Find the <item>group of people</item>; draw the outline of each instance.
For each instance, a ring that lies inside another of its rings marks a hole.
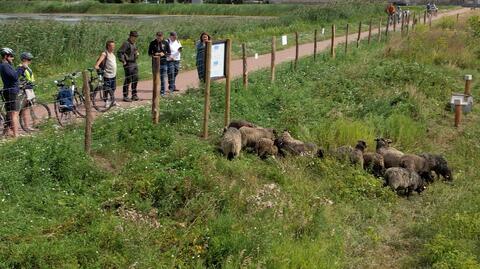
[[[33,59],[33,55],[29,52],[24,52],[20,54],[21,64],[15,69],[13,62],[15,55],[14,51],[10,48],[5,47],[0,49],[0,55],[1,59],[0,68],[0,74],[3,84],[4,89],[1,92],[3,98],[5,103],[6,117],[4,124],[3,136],[8,136],[17,137],[19,128],[19,112],[23,99],[20,93],[20,88],[25,89],[23,90],[33,89],[34,83],[34,76],[30,65]],[[29,117],[28,113],[24,113],[24,115],[20,115],[24,118],[25,125],[30,120],[26,119]]]
[[[1,93],[5,103],[5,107],[7,114],[4,131],[4,136],[18,136],[19,125],[19,112],[23,98],[20,89],[33,89],[34,83],[34,77],[30,65],[33,59],[33,55],[29,52],[24,52],[20,54],[21,62],[17,69],[14,66],[14,60],[15,54],[13,50],[7,47],[0,49],[1,62],[0,65],[0,74],[3,84],[3,89]],[[103,75],[104,86],[114,94],[116,87],[117,65],[117,58],[121,63],[125,73],[125,79],[123,85],[123,102],[130,102],[140,100],[137,94],[138,74],[138,66],[137,62],[139,54],[139,50],[137,46],[137,39],[139,35],[137,31],[131,31],[128,38],[115,53],[115,43],[112,39],[106,42],[105,49],[98,58],[94,66],[98,73]],[[176,32],[170,32],[166,40],[163,32],[157,32],[154,40],[150,42],[148,50],[148,55],[152,57],[152,71],[155,70],[160,73],[161,95],[166,97],[167,81],[168,76],[168,89],[170,93],[177,91],[176,82],[176,78],[179,72],[182,48]],[[200,81],[204,82],[205,78],[205,54],[206,42],[211,41],[211,37],[208,33],[203,32],[196,44],[196,63],[198,76]],[[160,57],[160,65],[158,69],[154,67],[154,57]],[[30,115],[20,115],[22,117],[27,117]],[[29,120],[25,118],[25,124]],[[116,105],[115,100],[113,105]]]

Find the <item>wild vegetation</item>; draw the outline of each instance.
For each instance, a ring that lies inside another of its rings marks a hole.
[[[397,148],[409,153],[432,152],[444,154],[454,169],[455,181],[451,184],[437,182],[428,186],[424,193],[407,198],[399,197],[366,172],[333,159],[290,158],[261,160],[253,154],[244,153],[232,162],[216,150],[223,123],[223,86],[215,84],[212,92],[211,139],[200,140],[203,95],[193,89],[183,96],[162,100],[161,124],[152,126],[148,107],[113,111],[97,119],[94,128],[93,157],[86,156],[82,151],[82,127],[74,126],[63,130],[45,126],[43,132],[34,136],[6,142],[0,148],[0,160],[8,169],[0,170],[0,200],[2,204],[0,234],[0,267],[56,268],[75,267],[199,267],[332,268],[390,268],[394,267],[479,268],[480,200],[480,175],[475,164],[480,155],[478,116],[476,110],[465,117],[460,129],[452,128],[453,114],[444,108],[451,91],[463,88],[462,76],[467,72],[479,77],[480,72],[465,67],[478,63],[478,57],[468,58],[468,64],[432,60],[441,52],[432,48],[454,31],[468,38],[474,38],[478,17],[473,17],[468,25],[448,30],[436,27],[432,32],[421,28],[408,39],[392,38],[387,45],[377,44],[354,51],[347,57],[339,54],[335,61],[323,54],[316,63],[310,58],[303,58],[296,73],[286,64],[279,68],[278,81],[271,86],[266,70],[252,74],[249,91],[242,91],[240,81],[235,81],[232,96],[232,118],[243,118],[261,125],[278,129],[288,128],[295,137],[327,147],[355,143],[360,137],[366,141],[370,151],[374,146],[373,139],[378,136],[391,137]],[[407,45],[423,39],[425,35],[430,36],[429,49]],[[411,57],[418,49],[425,53],[422,58]],[[458,53],[468,53],[466,47],[458,47]],[[478,85],[473,90],[477,99]]]

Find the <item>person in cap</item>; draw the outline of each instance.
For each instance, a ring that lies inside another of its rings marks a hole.
[[[7,117],[5,122],[4,131],[4,135],[7,136],[12,135],[10,136],[17,137],[18,135],[18,129],[19,121],[18,117],[20,106],[18,75],[15,69],[14,70],[13,62],[15,55],[14,51],[9,48],[5,47],[0,49],[1,62],[0,65],[0,74],[3,84],[2,96],[3,96],[5,103],[5,108],[7,113]]]
[[[125,41],[117,52],[118,59],[122,62],[125,74],[125,78],[123,86],[123,101],[128,102],[135,101],[139,100],[137,93],[138,72],[138,68],[137,61],[139,54],[138,49],[136,43],[138,36],[137,31],[130,31],[129,38]],[[131,98],[128,97],[130,83],[131,85]]]
[[[154,57],[160,57],[160,64],[159,68],[161,84],[161,95],[165,97],[166,79],[168,68],[168,64],[167,59],[170,55],[170,47],[168,41],[164,40],[164,36],[163,32],[156,32],[156,38],[150,43],[148,51],[148,55],[152,57],[152,70],[156,70],[153,68],[154,62]]]
[[[167,59],[168,63],[168,75],[169,89],[171,93],[172,93],[179,90],[176,88],[176,78],[179,72],[180,66],[180,62],[181,56],[182,46],[180,42],[177,37],[177,33],[175,32],[171,32],[169,36],[168,41],[170,47],[170,51],[171,51],[170,55]]]

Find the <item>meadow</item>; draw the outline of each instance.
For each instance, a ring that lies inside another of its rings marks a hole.
[[[216,150],[223,122],[223,86],[215,83],[212,90],[211,139],[200,140],[203,95],[194,88],[183,96],[161,101],[161,124],[152,126],[148,107],[113,111],[97,119],[94,126],[93,157],[82,152],[83,126],[58,129],[47,125],[42,132],[34,136],[6,142],[0,148],[0,161],[8,168],[0,171],[0,194],[2,221],[0,228],[0,267],[53,268],[104,267],[265,268],[478,268],[480,264],[479,248],[480,220],[480,175],[474,161],[480,157],[478,114],[476,109],[465,117],[460,128],[453,128],[453,114],[445,109],[450,93],[462,90],[464,73],[478,77],[478,36],[480,17],[476,16],[459,25],[449,19],[442,20],[432,31],[420,26],[407,40],[394,35],[387,44],[374,42],[369,48],[365,44],[347,56],[340,54],[334,61],[322,53],[315,63],[312,58],[302,59],[296,73],[286,64],[280,65],[277,83],[270,85],[268,71],[253,72],[248,92],[241,90],[241,81],[234,80],[232,96],[232,118],[243,118],[263,126],[289,130],[300,139],[314,142],[326,148],[353,143],[364,138],[372,151],[376,136],[388,137],[395,141],[395,147],[410,153],[431,152],[443,154],[454,169],[454,183],[435,182],[424,193],[407,198],[399,197],[382,185],[380,180],[350,165],[329,158],[323,159],[295,158],[262,160],[245,152],[235,161],[229,161]],[[444,61],[456,55],[466,55],[454,61]],[[475,82],[473,92],[477,99],[479,88]]]

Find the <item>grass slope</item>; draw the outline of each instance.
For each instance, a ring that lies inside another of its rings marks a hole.
[[[415,195],[408,199],[396,196],[376,179],[363,171],[329,158],[323,160],[303,158],[271,159],[263,161],[248,153],[233,161],[228,161],[215,150],[223,120],[223,87],[216,84],[212,90],[211,138],[206,141],[200,139],[203,97],[199,91],[192,91],[184,96],[162,101],[161,125],[152,126],[148,107],[110,113],[96,120],[94,128],[94,157],[85,156],[82,151],[82,128],[76,127],[60,130],[48,127],[39,135],[4,143],[0,149],[0,161],[8,168],[0,171],[0,196],[3,224],[0,228],[0,267],[55,268],[98,267],[142,267],[230,268],[247,267],[284,268],[387,268],[397,267],[479,268],[480,202],[479,174],[474,161],[480,157],[478,114],[476,110],[464,118],[461,129],[452,128],[453,114],[444,110],[444,105],[452,89],[462,89],[461,77],[466,71],[478,77],[479,71],[431,60],[445,54],[443,50],[426,50],[429,56],[417,61],[407,56],[417,51],[408,46],[427,35],[430,40],[445,40],[454,30],[440,29],[429,32],[422,28],[408,40],[392,39],[386,48],[379,44],[353,52],[347,57],[340,55],[333,61],[324,55],[315,64],[310,57],[301,61],[297,72],[292,72],[287,65],[280,66],[277,83],[270,86],[267,71],[252,73],[249,91],[232,92],[232,118],[244,118],[264,126],[290,129],[296,138],[315,142],[325,147],[354,143],[363,137],[372,149],[374,137],[382,135],[394,139],[396,147],[406,152],[430,151],[444,154],[456,172],[453,185],[438,182],[430,186],[421,196]],[[470,39],[469,28],[457,29],[456,34]],[[476,64],[478,60],[471,56],[466,64]],[[234,81],[234,88],[241,89],[240,81]],[[456,51],[467,53],[465,46]],[[434,47],[434,41],[424,45]],[[473,93],[478,97],[476,84]]]

